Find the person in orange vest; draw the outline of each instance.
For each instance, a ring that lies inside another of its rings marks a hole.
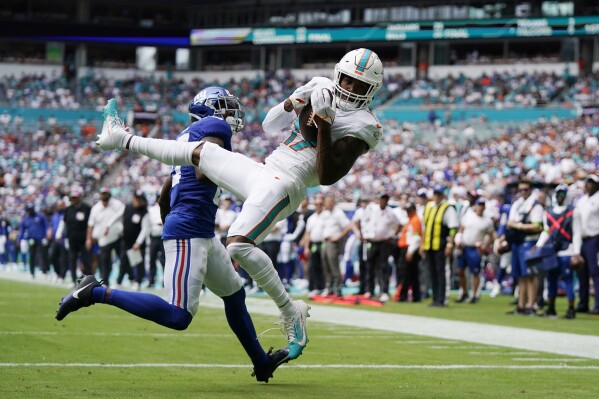
[[[394,299],[399,302],[406,302],[408,299],[408,293],[411,288],[412,292],[412,302],[420,302],[421,298],[419,276],[419,265],[421,258],[418,250],[422,240],[422,223],[416,211],[416,205],[412,202],[408,202],[405,207],[408,217],[408,222],[402,227],[398,243],[399,250],[396,273],[397,276],[404,276],[398,282],[397,294]]]

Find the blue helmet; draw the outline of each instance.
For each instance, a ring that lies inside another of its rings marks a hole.
[[[239,99],[224,88],[217,86],[211,86],[200,91],[194,98],[188,107],[189,115],[194,119],[199,120],[211,116],[220,117],[230,125],[233,132],[239,132],[243,127],[245,114],[241,106]]]

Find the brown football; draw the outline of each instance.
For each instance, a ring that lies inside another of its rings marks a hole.
[[[304,139],[304,140],[315,143],[317,142],[318,128],[314,120],[314,116],[310,102],[308,102],[301,110],[299,116],[299,125],[300,133]]]

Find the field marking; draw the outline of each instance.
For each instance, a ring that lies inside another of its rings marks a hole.
[[[538,330],[529,328],[509,327],[500,325],[432,318],[428,317],[389,313],[320,305],[310,303],[311,308],[309,321],[313,321],[347,326],[414,335],[418,336],[487,345],[495,347],[501,347],[593,359],[599,359],[599,336]],[[272,301],[254,298],[246,298],[247,306],[251,314],[261,314],[278,315],[278,310]],[[222,307],[222,301],[211,300],[208,296],[200,305],[210,307]]]
[[[365,364],[300,364],[296,365],[285,365],[285,368],[306,369],[403,369],[448,370],[471,369],[526,369],[530,370],[538,369],[599,370],[599,366],[572,366],[564,364],[554,365],[475,365],[460,364],[440,365],[403,365],[383,364],[379,365]],[[128,364],[78,363],[0,363],[0,367],[14,368],[21,367],[47,367],[98,368],[225,368],[229,369],[234,368],[251,368],[251,365],[228,364],[192,364],[186,363],[182,364],[172,363],[132,363]]]

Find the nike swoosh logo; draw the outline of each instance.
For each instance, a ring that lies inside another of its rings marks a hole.
[[[303,330],[301,326],[301,323],[299,323],[294,326],[294,332],[296,340],[299,345],[303,347],[306,344],[305,340],[305,336]]]
[[[84,289],[93,284],[93,282],[92,282],[81,288],[74,291],[72,295],[74,298],[79,299],[80,299],[78,295],[80,295],[78,294],[84,290]]]

